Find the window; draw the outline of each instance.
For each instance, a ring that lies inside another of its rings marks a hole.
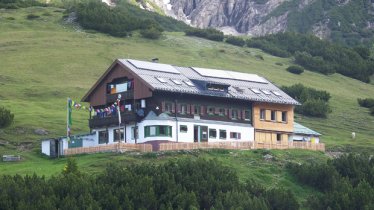
[[[233,109],[231,113],[231,118],[233,119],[237,119],[238,117],[238,110],[237,109]]]
[[[123,128],[121,129],[114,129],[113,132],[114,142],[118,142],[120,140],[124,140],[124,130]]]
[[[225,116],[225,109],[223,108],[219,108],[219,115],[221,116]]]
[[[287,122],[287,111],[282,111],[282,122]]]
[[[245,121],[251,121],[252,116],[251,115],[251,110],[244,110],[244,114],[245,116],[244,117]]]
[[[266,95],[271,95],[271,93],[269,91],[265,90],[260,90]]]
[[[187,85],[193,87],[194,85],[192,82],[188,81],[184,81]]]
[[[185,104],[181,104],[180,107],[180,114],[184,114],[182,115],[186,114],[187,109],[187,105]]]
[[[99,131],[98,136],[99,134],[99,144],[104,144],[108,143],[108,131],[106,130],[102,131]]]
[[[138,127],[137,126],[135,127],[131,127],[131,139],[138,139],[139,138],[138,135]]]
[[[241,133],[237,132],[230,132],[230,138],[233,139],[241,139]]]
[[[187,133],[188,132],[188,128],[187,125],[180,125],[180,132],[183,133]]]
[[[281,136],[282,138],[282,134],[278,133],[276,134],[277,136],[277,140],[278,142],[282,140]]]
[[[172,81],[177,85],[182,85],[182,83],[178,80],[173,79]]]
[[[167,82],[164,78],[158,77],[155,78],[162,83],[167,83]]]
[[[253,88],[249,89],[256,94],[261,94],[261,92],[257,89]]]
[[[207,109],[207,113],[210,115],[214,115],[214,112],[215,108],[211,106],[210,105]]]
[[[271,114],[271,121],[276,121],[276,111],[273,111],[272,109]]]
[[[194,105],[194,114],[196,115],[200,115],[201,107],[198,105]]]
[[[168,102],[166,102],[165,105],[165,112],[171,112],[172,110],[172,103]]]
[[[265,120],[266,118],[266,110],[265,109],[261,109],[260,112],[260,118],[261,120]]]
[[[217,136],[217,130],[215,129],[209,129],[209,138],[214,138],[214,140]]]
[[[275,94],[273,95],[280,96],[282,95],[280,93],[276,91],[271,91]]]
[[[160,125],[156,125],[154,126],[145,126],[144,129],[144,137],[152,137],[163,136],[172,137],[172,126]]]
[[[219,138],[222,139],[226,139],[227,137],[227,135],[226,130],[219,130]]]

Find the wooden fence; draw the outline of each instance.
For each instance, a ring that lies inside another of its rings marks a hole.
[[[261,143],[255,142],[254,148],[257,149],[301,149],[319,151],[325,151],[325,145],[324,143],[320,143],[302,142],[289,142],[286,144],[279,144]]]
[[[64,150],[64,155],[70,155],[79,154],[90,153],[107,152],[128,151],[150,152],[152,152],[152,145],[146,144],[137,144],[121,143],[120,145],[118,144],[113,144],[90,147],[69,148]]]
[[[236,149],[240,150],[259,149],[301,149],[319,151],[325,151],[325,145],[322,143],[317,143],[319,144],[308,142],[289,142],[286,144],[273,144],[253,142],[235,142],[229,141],[231,142],[213,142],[191,143],[161,143],[159,146],[159,151],[182,150],[205,149]]]
[[[230,149],[239,150],[262,149],[301,149],[319,151],[325,151],[325,144],[321,143],[301,142],[289,142],[285,144],[275,144],[254,142],[250,141],[243,142],[231,141],[226,142],[212,142],[190,143],[177,143],[173,142],[169,143],[159,143],[159,151],[183,150],[206,149]],[[137,144],[121,143],[120,145],[116,144],[105,145],[92,147],[85,147],[65,149],[64,151],[64,155],[70,155],[88,153],[106,152],[129,151],[150,152],[154,151],[151,144]]]
[[[241,150],[249,149],[253,149],[254,142],[248,142],[250,141],[244,142],[235,142],[229,141],[231,142],[211,142],[191,143],[161,143],[159,146],[159,151],[180,150],[184,150],[203,149],[243,149]]]

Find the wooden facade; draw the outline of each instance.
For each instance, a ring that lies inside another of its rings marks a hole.
[[[152,92],[149,86],[137,76],[131,73],[126,69],[127,67],[118,64],[114,64],[113,66],[109,68],[105,74],[98,81],[88,93],[82,100],[82,101],[90,103],[92,107],[100,106],[104,106],[114,100],[109,99],[114,97],[107,93],[107,84],[112,82],[114,80],[120,78],[126,78],[134,81],[134,90],[132,95],[133,99],[141,99],[145,98],[152,97]],[[108,94],[108,100],[106,99]],[[132,98],[127,98],[130,99]]]
[[[273,143],[271,144],[279,143],[286,144],[289,140],[290,136],[293,132],[294,118],[294,106],[292,105],[277,104],[269,103],[261,103],[257,102],[253,104],[253,125],[255,129],[255,141],[263,143]],[[286,114],[285,121],[282,120],[282,112]],[[275,112],[275,119],[271,119],[272,111]],[[261,116],[261,111],[265,112],[264,117]]]

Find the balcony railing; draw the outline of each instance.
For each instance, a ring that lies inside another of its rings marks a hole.
[[[106,97],[106,102],[108,103],[112,103],[116,102],[116,101],[118,98],[118,94],[121,94],[121,100],[132,99],[134,98],[134,92],[133,90],[129,90],[129,91],[117,93],[111,94],[107,94]]]
[[[94,117],[94,118],[89,120],[89,124],[90,128],[94,128],[103,127],[114,125],[118,125],[118,115],[113,115],[115,116],[101,117],[103,118],[98,117]],[[121,113],[121,122],[123,123],[127,123],[131,122],[136,121],[137,117],[135,113],[129,112],[131,113]]]

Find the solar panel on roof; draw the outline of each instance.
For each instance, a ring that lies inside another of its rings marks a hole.
[[[271,95],[271,93],[269,91],[265,90],[260,90],[266,95]]]
[[[156,63],[152,62],[140,61],[136,60],[128,59],[128,63],[129,62],[134,66],[137,68],[142,69],[156,71],[171,73],[176,74],[180,74],[180,72],[171,65],[165,64]]]
[[[228,71],[223,70],[211,69],[195,67],[190,67],[202,76],[218,78],[231,79],[246,81],[249,81],[263,83],[268,83],[266,80],[259,76],[254,74],[250,74],[238,72]]]
[[[257,94],[261,94],[261,93],[258,89],[252,88],[250,88],[251,91]]]

